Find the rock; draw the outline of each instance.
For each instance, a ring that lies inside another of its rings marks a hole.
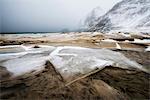
[[[0,66],[0,81],[7,79],[11,76],[11,73],[8,71],[7,70],[5,67]]]

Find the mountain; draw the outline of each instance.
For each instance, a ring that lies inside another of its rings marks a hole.
[[[118,3],[111,9],[105,14],[103,16],[99,15],[101,16],[96,20],[95,24],[89,27],[88,30],[91,31],[99,31],[104,32],[115,31],[132,32],[150,32],[150,0],[124,0]]]
[[[101,7],[97,7],[95,8],[89,13],[88,14],[84,21],[84,26],[86,27],[90,27],[94,25],[95,25],[95,23],[100,16],[104,15],[105,12],[104,11]]]
[[[99,6],[96,7],[90,11],[90,12],[85,15],[87,16],[84,16],[84,17],[80,19],[79,26],[79,27],[76,31],[78,32],[87,31],[88,28],[94,26],[98,20],[97,19],[101,16],[103,16],[106,12]]]

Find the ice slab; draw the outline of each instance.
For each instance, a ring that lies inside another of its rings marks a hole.
[[[139,64],[127,58],[122,54],[117,52],[106,49],[94,49],[79,47],[68,46],[56,47],[41,45],[37,45],[41,48],[33,48],[33,46],[25,46],[23,47],[28,49],[24,49],[26,50],[22,52],[12,53],[0,54],[0,66],[6,67],[9,72],[13,73],[13,76],[17,76],[34,71],[39,71],[43,69],[45,65],[46,60],[49,60],[60,73],[64,78],[65,78],[78,74],[84,74],[89,72],[97,68],[102,69],[107,66],[111,65],[115,67],[119,67],[127,69],[138,68],[142,70],[143,70],[143,67]]]
[[[41,69],[45,67],[44,66],[45,62],[47,59],[48,58],[41,55],[28,55],[28,56],[26,55],[25,57],[17,58],[10,60],[9,60],[5,62],[1,63],[1,67],[2,66],[6,67],[9,72],[13,73],[13,76],[17,76],[33,71],[38,71],[43,70]]]
[[[49,58],[49,54],[56,48],[51,46],[46,46],[40,45],[39,47],[41,48],[33,48],[33,46],[24,46],[24,48],[29,48],[25,50],[27,51],[15,53],[10,53],[0,54],[0,66],[6,67],[8,71],[12,73],[14,75],[12,76],[17,76],[22,75],[26,73],[29,73],[33,71],[37,72],[38,71],[42,70],[44,68],[46,60],[50,59]]]
[[[117,67],[126,68],[124,69],[129,69],[136,68],[143,69],[141,65],[127,58],[122,54],[117,52],[106,49],[94,49],[78,47],[65,46],[63,47],[57,47],[50,55],[50,60],[51,62],[55,67],[61,73],[63,77],[68,78],[66,77],[72,76],[79,73],[84,74],[93,70],[97,68],[102,69],[107,66],[111,65]]]
[[[149,46],[144,50],[146,51],[150,51],[150,46]]]
[[[133,43],[145,43],[150,44],[150,39],[146,39],[142,40],[138,39],[135,39]]]
[[[112,39],[104,39],[106,40],[102,40],[100,41],[107,42],[118,42]]]

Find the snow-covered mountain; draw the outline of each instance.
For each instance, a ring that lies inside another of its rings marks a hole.
[[[107,12],[105,11],[99,6],[96,7],[90,11],[89,10],[89,14],[88,12],[83,18],[82,17],[79,23],[79,27],[78,30],[75,30],[79,32],[80,31],[85,31],[90,27],[94,26],[98,20],[97,19],[101,16],[102,16]]]
[[[98,7],[94,8],[90,13],[89,12],[86,18],[85,19],[84,24],[86,27],[90,27],[94,25],[95,25],[95,23],[99,17],[104,15],[105,14],[104,10],[100,7]]]
[[[118,3],[110,10],[104,15],[99,17],[95,22],[95,24],[89,27],[89,31],[100,31],[104,32],[113,31],[133,32],[150,32],[150,0],[124,0]]]

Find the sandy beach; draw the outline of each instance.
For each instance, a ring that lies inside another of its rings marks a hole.
[[[94,100],[100,100],[98,99],[107,100],[132,100],[137,98],[141,100],[145,99],[149,99],[150,91],[149,83],[150,81],[150,42],[150,35],[146,34],[140,34],[132,33],[126,34],[124,33],[104,34],[97,32],[80,32],[82,33],[74,32],[69,33],[58,33],[36,34],[1,34],[0,39],[0,92],[1,90],[0,98],[3,99],[15,100],[24,98],[26,100],[39,100],[44,99],[61,100]]]

